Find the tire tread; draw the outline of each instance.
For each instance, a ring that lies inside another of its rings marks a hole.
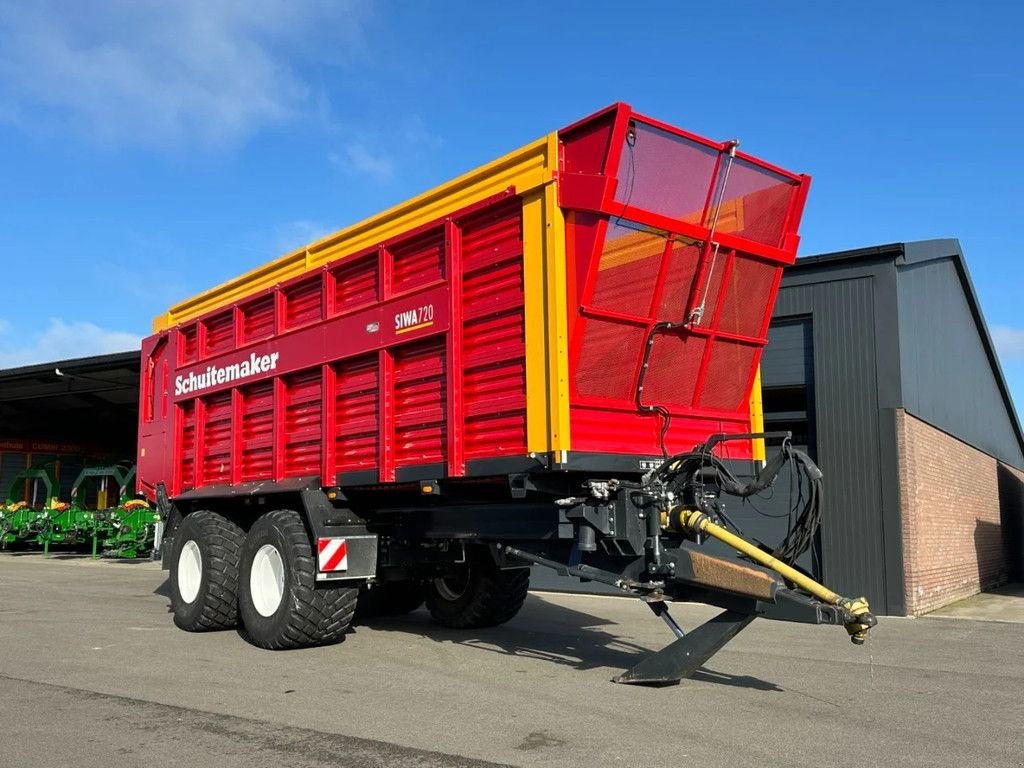
[[[426,603],[433,619],[443,626],[459,629],[468,629],[492,627],[505,623],[514,617],[522,607],[528,593],[530,572],[527,568],[503,571],[496,569],[488,570],[486,560],[478,558],[474,561],[482,570],[472,577],[474,593],[471,598],[459,607],[441,598],[434,589],[428,587]]]
[[[175,611],[174,622],[179,628],[194,632],[230,629],[238,624],[237,593],[240,555],[245,533],[237,524],[220,514],[206,510],[196,510],[185,519],[191,521],[190,526],[199,527],[197,534],[204,539],[208,550],[204,561],[208,587],[206,594],[196,597],[203,601],[200,613],[192,622],[185,622]],[[205,565],[207,559],[210,566]]]
[[[275,510],[264,515],[266,520],[277,527],[293,555],[296,566],[294,574],[294,602],[289,606],[285,628],[276,637],[258,638],[250,635],[250,640],[257,646],[272,650],[284,650],[332,644],[342,640],[350,625],[356,608],[358,588],[317,588],[315,580],[316,566],[306,529],[298,513],[291,510]]]

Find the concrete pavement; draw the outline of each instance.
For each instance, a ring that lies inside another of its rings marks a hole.
[[[937,617],[971,619],[1002,622],[1024,623],[1024,584],[1015,584],[1001,587],[991,591],[977,594],[943,607],[928,615],[933,618]]]
[[[340,646],[277,654],[248,646],[235,631],[187,635],[171,625],[163,574],[156,565],[0,555],[0,767],[29,768],[75,764],[84,768],[133,764],[208,766],[519,766],[859,766],[1014,766],[1024,765],[1024,625],[954,619],[883,619],[866,646],[852,647],[842,629],[756,621],[708,663],[708,669],[677,686],[657,689],[613,685],[608,679],[672,638],[639,601],[568,595],[532,595],[520,615],[504,627],[468,633],[436,628],[424,611],[357,627]],[[673,611],[683,626],[692,626],[713,613],[701,606],[680,606]]]

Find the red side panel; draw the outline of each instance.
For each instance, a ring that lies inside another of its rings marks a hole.
[[[522,239],[520,207],[517,200],[511,204],[467,220],[461,229],[463,314],[462,347],[463,399],[465,426],[463,449],[466,460],[500,456],[524,455],[526,451],[526,389]]]
[[[468,461],[526,454],[526,420],[521,199],[506,194],[319,269],[166,333],[168,367],[162,384],[167,418],[161,423],[174,447],[145,466],[143,488],[167,481],[173,495],[192,488],[295,477],[320,477],[325,484],[465,475]],[[140,432],[147,447],[157,439]]]
[[[605,174],[616,119],[619,111],[615,108],[611,108],[560,132],[560,137],[563,147],[561,170],[568,173],[593,174]]]
[[[320,474],[322,427],[322,370],[318,367],[283,377],[284,388],[283,407],[283,456],[282,477],[312,476]]]
[[[210,395],[204,402],[203,414],[204,418],[203,426],[202,463],[201,483],[206,485],[215,484],[222,484],[230,482],[231,462],[231,430],[232,424],[231,391]]]
[[[380,379],[377,353],[345,360],[335,364],[336,377],[335,390],[335,472],[348,472],[376,470],[380,448]]]
[[[232,349],[234,344],[234,314],[230,310],[214,316],[204,323],[205,333],[204,356],[211,356]]]
[[[392,258],[391,285],[391,294],[398,294],[417,288],[425,284],[443,279],[444,275],[444,235],[442,229],[438,228],[408,242],[395,245],[390,248]]]
[[[344,260],[340,265],[329,271],[334,283],[332,311],[348,311],[375,303],[379,296],[379,259],[376,249],[374,251],[363,256]]]
[[[285,288],[282,293],[284,299],[283,330],[288,330],[310,324],[318,321],[322,318],[323,294],[320,274],[317,274],[310,278],[304,279]]]
[[[242,305],[241,312],[242,320],[240,345],[267,339],[275,333],[275,304],[273,295],[266,295]]]
[[[195,362],[198,358],[199,352],[199,323],[192,323],[181,328],[179,334],[179,363],[184,364]]]
[[[178,414],[179,426],[175,453],[178,459],[178,479],[174,486],[184,491],[196,487],[196,448],[197,444],[196,411],[197,401],[188,401],[178,406]]]
[[[141,359],[139,425],[139,452],[137,464],[137,477],[148,477],[148,483],[139,479],[139,487],[152,495],[155,491],[155,477],[161,477],[172,466],[172,454],[174,445],[173,410],[169,402],[169,384],[173,361],[177,354],[175,334],[165,333],[143,341]]]
[[[442,463],[446,458],[446,441],[447,431],[445,397],[447,382],[444,341],[441,337],[398,347],[394,355],[394,460],[396,469],[412,466]]]
[[[241,407],[239,428],[241,435],[240,468],[239,481],[248,482],[270,477],[273,470],[274,419],[273,414],[273,382],[265,381],[240,388]]]

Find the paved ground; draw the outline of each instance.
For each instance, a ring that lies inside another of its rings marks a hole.
[[[1024,584],[1014,584],[991,591],[975,595],[942,608],[929,615],[935,617],[958,618],[1003,622],[1024,623]]]
[[[234,631],[192,636],[172,628],[162,573],[154,566],[0,555],[0,767],[76,766],[80,768],[137,764],[207,768],[414,766],[681,766],[1016,766],[1024,766],[1024,625],[952,619],[883,620],[867,646],[854,648],[840,629],[755,622],[710,662],[708,670],[676,687],[649,689],[613,685],[609,677],[670,640],[664,627],[638,601],[563,595],[532,596],[518,618],[503,628],[468,634],[434,628],[424,612],[359,627],[340,646],[281,654],[249,647]],[[710,614],[704,608],[683,605],[675,614],[690,625]]]

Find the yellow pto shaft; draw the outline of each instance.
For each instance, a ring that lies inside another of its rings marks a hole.
[[[862,644],[866,639],[868,629],[876,623],[865,598],[845,598],[836,593],[751,543],[716,524],[705,514],[697,510],[677,507],[670,510],[668,520],[673,527],[707,535],[721,541],[757,563],[776,572],[789,582],[824,602],[844,609],[852,619],[844,625],[854,644]]]

